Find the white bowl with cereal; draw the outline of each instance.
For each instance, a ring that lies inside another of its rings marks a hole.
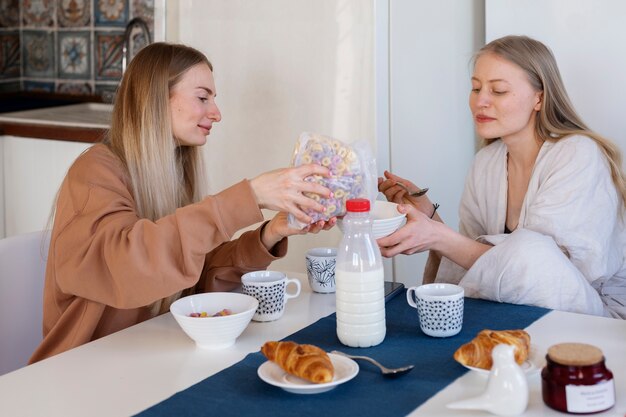
[[[225,292],[214,292],[191,295],[177,300],[170,307],[170,311],[184,332],[194,341],[198,347],[206,349],[221,349],[232,346],[248,325],[258,306],[258,302],[256,298],[244,294]]]

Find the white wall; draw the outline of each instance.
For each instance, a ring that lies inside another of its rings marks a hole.
[[[347,141],[362,138],[368,139],[377,153],[379,170],[390,169],[431,189],[431,197],[442,204],[441,214],[454,227],[458,226],[457,209],[464,177],[474,152],[473,128],[466,102],[469,89],[469,57],[483,43],[483,0],[463,2],[448,0],[431,3],[402,0],[212,0],[208,1],[168,0],[167,39],[192,45],[206,53],[214,63],[218,97],[224,119],[212,133],[207,148],[213,190],[218,190],[244,177],[288,164],[295,140],[301,131],[310,130],[328,134]],[[303,270],[303,253],[310,247],[336,244],[341,236],[336,231],[322,235],[293,238],[288,258],[273,264],[274,269]],[[395,279],[411,285],[420,282],[425,257],[421,255],[396,258],[397,272]]]
[[[205,147],[211,191],[218,191],[244,178],[252,178],[262,172],[289,165],[296,140],[302,131],[318,132],[349,142],[359,139],[368,140],[376,152],[374,117],[373,47],[374,43],[373,1],[353,0],[194,0],[168,1],[168,7],[178,7],[178,31],[168,28],[166,38],[191,45],[204,52],[214,64],[218,103],[224,116],[222,122],[215,126]],[[336,229],[329,232],[291,238],[288,257],[271,265],[274,269],[304,271],[304,252],[310,247],[331,245],[336,247],[341,233]]]
[[[473,53],[483,45],[484,0],[461,1],[453,0],[439,0],[435,2],[418,2],[411,0],[390,0],[390,171],[411,180],[421,187],[430,187],[429,196],[432,201],[440,203],[439,213],[446,223],[454,228],[458,229],[458,208],[465,177],[474,154],[475,137],[471,114],[468,108],[468,96],[470,89],[470,59]],[[408,256],[399,255],[394,259],[396,279],[409,285],[420,284],[427,254]]]
[[[626,36],[626,2],[619,0],[526,0],[522,2],[514,0],[486,0],[486,41],[510,34],[521,34],[533,37],[543,42],[551,48],[558,62],[563,79],[573,104],[583,119],[592,129],[616,142],[620,146],[622,153],[626,152],[626,66],[626,54],[623,47]]]

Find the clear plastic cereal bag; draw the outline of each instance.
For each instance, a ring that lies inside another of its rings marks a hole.
[[[316,222],[320,220],[326,221],[333,217],[343,216],[346,212],[346,200],[356,198],[368,198],[373,206],[377,193],[377,176],[376,163],[367,141],[361,140],[348,144],[338,140],[315,133],[303,132],[297,141],[292,159],[291,166],[298,166],[311,163],[315,163],[329,168],[332,176],[326,177],[318,175],[309,176],[304,180],[318,182],[333,191],[333,196],[327,199],[313,193],[305,193],[306,196],[320,202],[326,208],[323,213],[307,210],[307,214]],[[289,214],[289,226],[297,228],[307,226],[297,220],[293,215]]]

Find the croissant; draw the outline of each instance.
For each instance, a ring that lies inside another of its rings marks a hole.
[[[261,351],[267,359],[274,362],[287,372],[291,374],[315,383],[324,383],[332,381],[334,374],[334,368],[330,359],[325,351],[316,346],[308,344],[299,344],[289,341],[279,342],[273,341],[269,341],[262,346]]]
[[[454,359],[460,363],[468,366],[486,369],[491,369],[493,364],[492,359],[492,349],[498,344],[504,343],[515,346],[515,360],[520,365],[528,358],[530,346],[530,335],[523,330],[504,330],[500,331],[486,330],[482,330],[474,339],[458,348],[454,354]]]

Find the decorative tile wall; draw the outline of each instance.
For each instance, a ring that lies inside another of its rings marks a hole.
[[[0,80],[5,79],[14,79],[20,77],[20,59],[21,55],[20,52],[19,31],[15,30],[10,30],[0,34]]]
[[[99,95],[109,102],[121,78],[122,44],[126,24],[134,17],[139,17],[146,21],[152,35],[154,26],[154,0],[0,0],[0,92],[13,91],[41,91],[83,95]],[[134,43],[140,39],[133,38]]]
[[[21,66],[20,35],[19,34],[19,7],[18,0],[5,0],[0,2],[0,92],[19,90],[20,86]]]
[[[89,51],[91,33],[87,31],[59,31],[57,35],[57,57],[59,61],[58,70],[58,77],[66,79],[90,79],[92,74],[91,70],[90,49]]]
[[[22,50],[23,76],[27,78],[55,78],[55,63],[54,32],[46,30],[37,31],[31,30],[22,30]]]
[[[5,0],[1,2],[0,9],[0,28],[8,28],[17,27],[19,24],[19,9],[18,0]]]

